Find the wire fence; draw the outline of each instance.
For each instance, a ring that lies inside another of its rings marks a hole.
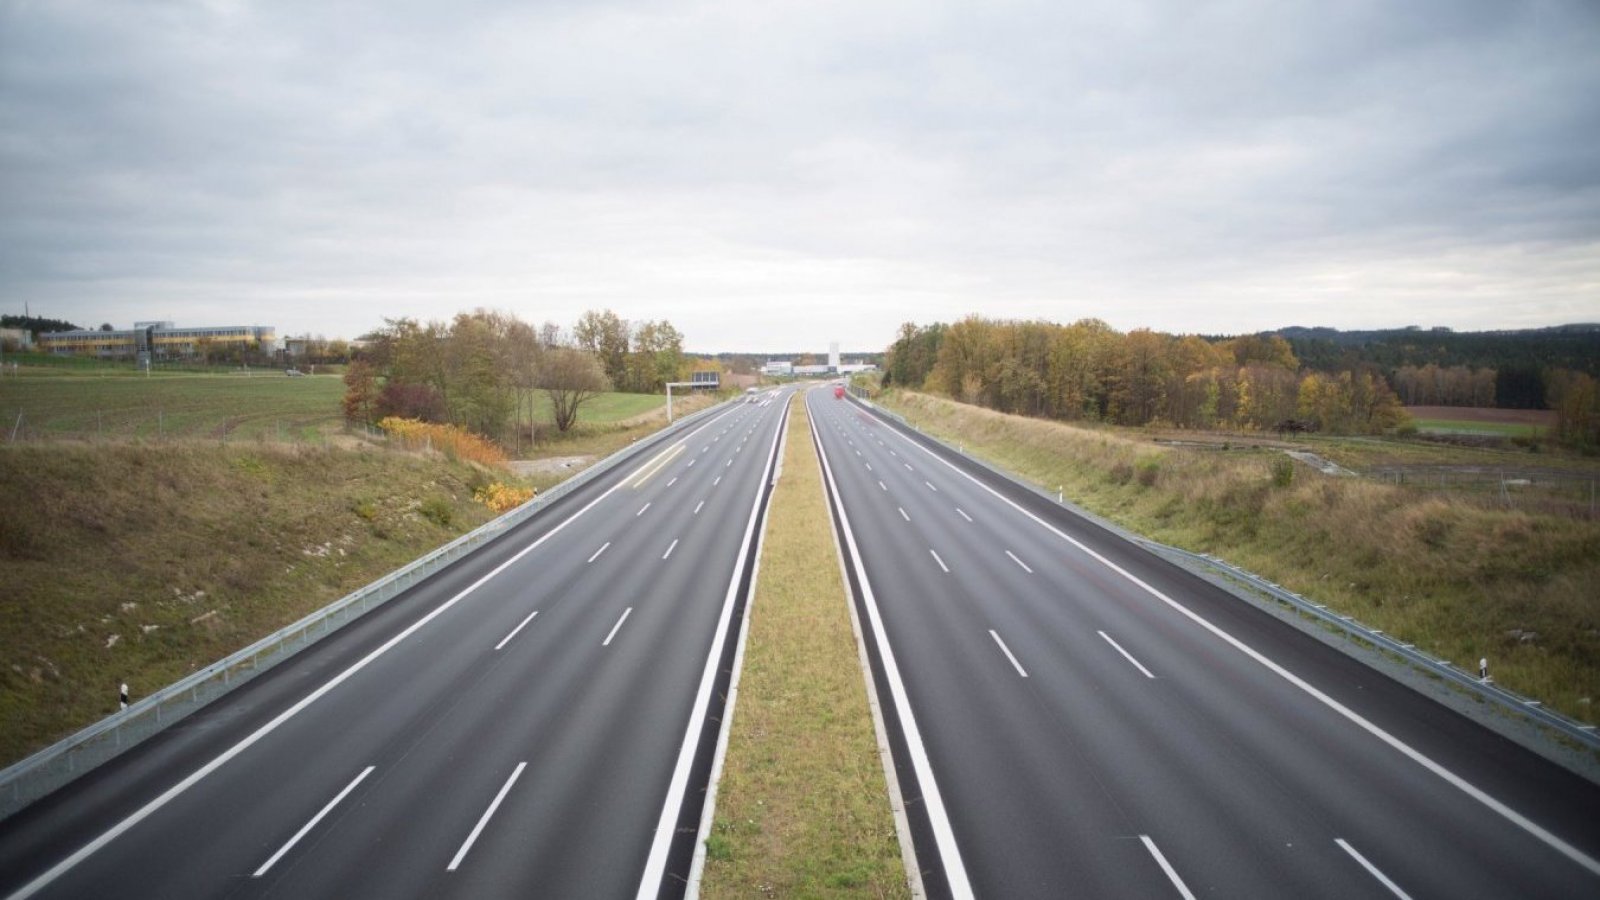
[[[526,503],[282,629],[143,698],[128,707],[0,771],[0,820],[10,815],[204,707],[375,608],[400,595],[550,507],[553,503],[685,428],[689,428],[727,405],[719,404],[681,418],[652,436],[605,458]]]

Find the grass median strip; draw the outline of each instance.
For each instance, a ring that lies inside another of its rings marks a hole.
[[[749,628],[744,665],[706,857],[702,896],[709,898],[761,896],[909,896],[859,661],[803,400],[795,397],[782,477],[775,489]]]

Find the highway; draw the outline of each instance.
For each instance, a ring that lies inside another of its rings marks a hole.
[[[558,501],[517,529],[184,721],[0,824],[0,897],[645,897],[681,895],[693,845],[727,671],[783,426],[781,397],[766,402],[731,404],[678,434],[643,442],[633,459]]]
[[[1600,897],[1600,789],[1266,613],[848,399],[813,390],[807,400],[909,817],[929,896],[1140,898],[1559,898]]]

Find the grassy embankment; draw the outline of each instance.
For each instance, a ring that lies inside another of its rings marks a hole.
[[[24,375],[0,378],[0,415],[24,411],[24,432],[11,444],[9,421],[0,441],[0,763],[15,760],[115,710],[115,686],[125,679],[136,697],[220,658],[486,521],[492,513],[472,500],[474,489],[496,481],[546,488],[579,469],[526,478],[429,454],[398,451],[341,431],[339,379],[200,375]],[[585,408],[576,433],[539,449],[552,455],[610,452],[661,427],[663,398],[607,394]]]
[[[751,608],[748,642],[707,858],[702,895],[708,898],[763,896],[831,897],[902,897],[909,896],[853,634],[803,402],[795,398],[782,478],[775,489],[763,550],[757,592]]]
[[[1329,478],[1303,465],[1293,465],[1291,484],[1274,481],[1286,458],[1276,450],[1237,447],[1227,451],[1159,447],[1130,430],[1092,429],[998,413],[926,395],[893,391],[883,401],[921,427],[1052,491],[1064,484],[1066,496],[1088,509],[1158,541],[1219,556],[1473,671],[1480,657],[1489,657],[1495,680],[1581,719],[1597,722],[1594,700],[1600,693],[1600,522],[1576,513],[1504,508],[1495,497],[1460,495],[1352,478]],[[1359,470],[1363,460],[1407,453],[1377,443],[1331,440],[1304,445]],[[1429,446],[1421,451],[1435,464],[1448,449]],[[1486,457],[1468,449],[1468,459],[1480,464]]]
[[[0,760],[14,760],[116,710],[116,685],[126,679],[136,698],[238,649],[491,518],[487,508],[472,501],[473,487],[494,477],[480,468],[417,454],[263,445],[168,442],[156,446],[41,443],[0,446],[0,560],[4,560],[5,600],[0,608]]]

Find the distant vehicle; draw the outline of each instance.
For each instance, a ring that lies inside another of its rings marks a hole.
[[[756,402],[758,393],[757,388],[751,387],[746,390],[745,402],[749,403]]]
[[[301,376],[305,374],[296,368],[290,368],[285,370],[285,374],[292,377]]]
[[[834,395],[836,399],[842,399],[845,395],[845,387],[842,385],[834,385]]]

